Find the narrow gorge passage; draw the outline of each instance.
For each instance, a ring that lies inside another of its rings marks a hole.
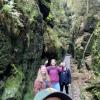
[[[34,96],[33,87],[35,78],[36,78],[38,70],[43,63],[48,59],[49,61],[48,65],[50,65],[50,59],[56,59],[58,66],[63,59],[64,59],[65,53],[71,54],[72,56],[71,60],[72,82],[70,90],[71,94],[70,94],[73,99],[78,100],[100,100],[100,0],[0,0],[0,100],[33,100]]]

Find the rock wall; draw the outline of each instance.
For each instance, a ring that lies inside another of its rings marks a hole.
[[[58,58],[60,58],[63,53],[65,53],[65,51],[67,51],[71,36],[70,31],[71,19],[69,18],[70,12],[70,11],[67,6],[67,0],[54,0],[50,2],[49,10],[50,8],[50,10],[48,15],[46,19],[45,20],[46,24],[46,28],[44,34],[44,38],[45,52],[49,53],[48,52],[48,50],[52,51],[52,47],[51,49],[52,45],[55,49],[56,47],[57,57]]]
[[[0,94],[1,95],[0,97],[2,100],[6,100],[10,99],[15,100],[20,100],[24,99],[28,100],[32,100],[33,96],[33,78],[36,72],[36,69],[38,69],[38,64],[40,63],[40,59],[42,54],[43,44],[43,28],[44,24],[43,19],[42,13],[41,15],[37,2],[35,0],[31,0],[30,2],[26,0],[19,0],[15,1],[11,0],[12,1],[2,1],[2,4],[0,0],[0,5],[2,5],[0,8],[1,11],[0,16],[0,73],[1,79],[0,77],[0,82],[2,85],[1,90],[2,88],[2,92]]]
[[[41,0],[30,0],[32,1],[24,0],[9,0],[11,1],[5,0],[7,1],[4,0],[0,1],[0,11],[1,9],[0,18],[0,41],[1,39],[0,46],[0,73],[1,77],[0,81],[2,92],[1,90],[0,96],[1,94],[0,99],[5,100],[11,99],[16,100],[31,100],[33,97],[33,81],[34,79],[39,66],[41,63],[41,58],[44,54],[44,58],[46,57],[51,59],[52,58],[60,59],[60,58],[65,51],[68,46],[70,39],[70,37],[69,30],[71,22],[69,17],[68,19],[67,9],[68,10],[65,0],[63,1],[58,2],[58,0],[53,1]]]

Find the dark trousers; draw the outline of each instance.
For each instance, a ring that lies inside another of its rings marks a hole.
[[[60,85],[60,91],[64,92],[63,91],[65,85],[66,94],[68,94],[68,84],[64,83],[63,83],[61,84]]]

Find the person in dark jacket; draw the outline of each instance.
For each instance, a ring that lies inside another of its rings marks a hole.
[[[66,92],[68,95],[68,88],[71,83],[71,72],[69,68],[68,69],[63,61],[60,65],[60,66],[64,68],[62,72],[60,74],[60,91],[63,91],[64,85],[65,87]]]

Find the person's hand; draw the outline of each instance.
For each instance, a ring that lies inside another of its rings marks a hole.
[[[63,67],[65,67],[65,62],[61,62],[60,66]]]
[[[44,64],[46,64],[44,65],[48,64],[48,60],[46,60]]]
[[[68,86],[71,86],[71,84],[68,84]]]

